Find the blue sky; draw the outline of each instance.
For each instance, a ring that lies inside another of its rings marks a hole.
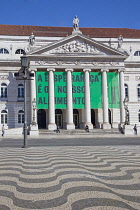
[[[72,26],[72,20],[76,14],[80,20],[79,27],[94,27],[129,28],[140,29],[140,0],[68,0],[9,0],[0,0],[1,13],[0,14],[0,24],[21,25],[29,25],[52,26]]]

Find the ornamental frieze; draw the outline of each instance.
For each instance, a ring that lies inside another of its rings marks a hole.
[[[8,76],[6,75],[1,75],[0,78],[0,80],[7,80],[8,78]]]
[[[129,76],[124,76],[124,81],[129,81]]]
[[[136,76],[135,79],[136,81],[140,81],[140,76]]]
[[[64,65],[68,64],[73,65],[84,65],[89,64],[94,66],[107,65],[114,66],[118,66],[119,64],[119,62],[111,62],[99,61],[101,62],[95,61],[90,62],[88,61],[78,61],[80,60],[74,61],[62,61],[60,60],[52,61],[38,60],[40,61],[35,61],[35,64],[42,65],[47,65],[51,64],[56,65]]]

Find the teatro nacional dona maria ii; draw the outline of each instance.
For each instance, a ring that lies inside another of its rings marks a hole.
[[[24,122],[24,115],[25,87],[26,89],[26,103],[28,132],[31,134],[38,134],[41,129],[55,130],[57,125],[62,129],[72,130],[77,129],[84,129],[85,125],[88,125],[90,130],[97,128],[100,129],[112,129],[129,128],[132,133],[135,123],[138,127],[138,132],[140,132],[140,30],[124,28],[85,28],[79,27],[79,20],[77,16],[73,20],[73,27],[67,27],[30,26],[20,25],[0,25],[0,121],[0,129],[3,124],[7,133],[15,134],[16,133],[21,134]],[[28,68],[21,68],[21,56],[26,56],[28,63]],[[25,74],[26,76],[26,87],[25,84]]]

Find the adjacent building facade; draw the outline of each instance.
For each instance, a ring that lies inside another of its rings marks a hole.
[[[0,117],[1,127],[4,123],[6,131],[14,132],[23,127],[24,117],[24,80],[23,82],[24,73],[21,67],[20,57],[26,54],[29,60],[29,67],[27,71],[28,76],[27,85],[27,123],[31,134],[38,131],[38,129],[46,129],[53,130],[58,126],[63,129],[69,129],[84,128],[86,123],[90,129],[98,128],[105,129],[118,128],[125,124],[133,125],[136,124],[140,127],[140,34],[140,30],[130,29],[96,28],[79,28],[77,23],[73,28],[67,27],[20,26],[6,25],[0,25],[0,113]],[[34,73],[34,77],[30,78],[30,73]],[[14,76],[18,71],[19,77]]]

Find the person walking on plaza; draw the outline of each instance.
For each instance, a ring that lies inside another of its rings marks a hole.
[[[135,123],[133,130],[134,128],[134,134],[137,135],[137,125]]]
[[[4,125],[3,123],[2,130],[2,135],[4,138],[5,128],[4,130]]]

